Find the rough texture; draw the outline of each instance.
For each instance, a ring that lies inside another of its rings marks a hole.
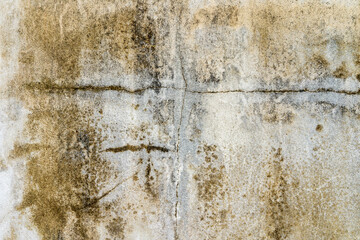
[[[168,0],[1,0],[0,24],[0,239],[49,239],[53,240],[92,239],[262,239],[266,240],[301,239],[360,239],[360,2],[356,0],[299,1],[293,0],[188,0],[184,1]]]

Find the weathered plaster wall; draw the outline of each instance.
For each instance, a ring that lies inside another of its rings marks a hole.
[[[182,0],[1,0],[0,5],[0,183],[0,239],[268,239],[360,239],[360,2],[356,0],[272,0]]]

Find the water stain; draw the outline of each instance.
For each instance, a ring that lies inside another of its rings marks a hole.
[[[112,238],[113,237],[115,239],[124,239],[125,235],[124,234],[124,229],[125,229],[124,225],[124,221],[121,217],[117,217],[113,219],[106,227]]]
[[[92,23],[85,27],[84,34],[84,44],[86,48],[92,50],[91,56],[101,62],[103,53],[108,51],[113,56],[121,61],[125,62],[125,66],[124,71],[129,74],[140,74],[147,70],[151,77],[157,80],[162,77],[163,72],[159,64],[159,58],[157,50],[157,33],[155,22],[148,13],[148,7],[146,1],[138,0],[135,8],[129,8],[121,9],[115,13],[103,15],[99,17]]]
[[[24,15],[21,26],[21,36],[26,42],[23,48],[19,61],[37,69],[30,80],[31,82],[35,76],[39,82],[39,77],[51,79],[54,84],[71,86],[81,76],[83,65],[83,59],[86,58],[86,62],[92,62],[98,65],[103,63],[107,53],[122,65],[122,73],[131,74],[147,74],[154,79],[154,87],[160,87],[159,79],[172,73],[164,64],[163,50],[158,47],[159,41],[164,41],[166,29],[157,30],[157,26],[166,27],[159,22],[164,21],[163,16],[155,20],[149,12],[148,2],[144,0],[138,0],[130,7],[119,8],[115,12],[91,13],[87,10],[92,8],[91,4],[87,2],[85,10],[80,11],[77,1],[70,0],[53,3],[47,0],[43,0],[35,3],[28,3],[24,1]]]
[[[197,208],[200,212],[199,217],[201,222],[207,226],[208,230],[212,229],[216,232],[227,227],[227,215],[229,210],[223,204],[226,200],[227,193],[226,184],[225,166],[221,164],[218,154],[217,145],[202,145],[196,153],[204,157],[204,163],[199,168],[193,178],[197,185],[197,195],[200,202],[199,206]]]
[[[213,7],[204,8],[199,10],[195,13],[194,14],[191,21],[191,25],[197,28],[201,28],[203,26],[220,26],[218,27],[225,26],[236,27],[239,23],[239,9],[237,6],[225,5],[220,4]]]
[[[157,170],[153,166],[153,164],[149,158],[146,166],[145,173],[145,184],[144,184],[146,192],[153,198],[151,199],[157,199],[159,198],[159,194],[157,189],[159,174]]]
[[[350,75],[349,71],[346,69],[346,65],[343,61],[342,65],[337,68],[333,73],[334,77],[344,79],[348,78]]]
[[[21,26],[21,34],[28,44],[25,48],[36,49],[38,55],[35,62],[48,61],[52,62],[56,66],[49,66],[51,73],[51,78],[55,78],[64,82],[71,82],[80,76],[80,71],[81,39],[82,35],[81,30],[81,15],[76,6],[76,1],[61,1],[56,4],[46,0],[29,3],[23,2],[24,11],[24,15]],[[39,71],[45,75],[49,74],[47,67],[40,67]],[[23,57],[19,60],[23,62],[29,62],[28,57]],[[40,60],[40,55],[45,55],[44,59]]]
[[[266,189],[264,193],[261,197],[261,199],[264,203],[265,207],[265,220],[266,224],[265,229],[267,236],[271,239],[279,240],[287,238],[291,230],[291,217],[290,208],[287,200],[288,196],[287,192],[289,187],[286,178],[287,178],[286,173],[283,167],[284,158],[282,155],[282,148],[273,149],[271,160],[268,164],[267,169]]]
[[[29,209],[32,221],[44,239],[51,239],[68,235],[75,236],[79,239],[87,239],[94,234],[91,222],[96,222],[100,214],[101,203],[97,200],[112,180],[116,179],[116,174],[108,162],[100,156],[99,151],[103,137],[97,127],[96,119],[90,118],[88,114],[92,110],[79,108],[75,102],[65,101],[59,96],[49,96],[45,94],[37,93],[33,95],[23,95],[26,99],[25,103],[32,112],[28,117],[24,134],[33,143],[27,144],[18,143],[12,153],[13,158],[25,157],[27,173],[23,200],[18,209],[23,210]],[[70,214],[75,216],[73,227],[65,233],[65,228],[69,228]]]
[[[204,79],[198,78],[203,82],[211,83],[210,76],[214,76],[215,82],[222,81],[226,78],[221,76],[223,69],[237,69],[236,74],[243,76],[251,74],[266,81],[277,79],[297,81],[304,79],[319,79],[332,74],[336,77],[343,78],[358,74],[346,56],[358,52],[359,38],[358,34],[359,30],[358,17],[354,14],[355,10],[351,7],[340,6],[330,7],[326,4],[313,1],[302,3],[296,3],[284,4],[273,2],[262,3],[251,0],[248,4],[207,6],[192,13],[188,22],[188,39],[189,47],[194,52],[191,61],[198,68],[194,69],[198,76],[207,75]],[[329,70],[337,68],[329,56],[329,51],[337,58],[344,62],[344,66],[334,71]],[[244,68],[256,69],[256,73],[252,73]],[[212,62],[217,62],[213,65],[218,66],[214,69]],[[329,31],[329,27],[334,30]],[[355,55],[355,65],[357,60]]]
[[[289,105],[285,104],[281,104],[281,105],[270,102],[268,102],[261,104],[257,105],[257,103],[254,107],[254,111],[256,111],[261,117],[263,121],[276,124],[277,123],[287,124],[291,124],[294,120],[296,115],[295,114],[291,109]]]
[[[20,70],[12,84],[15,95],[30,113],[21,138],[15,145],[12,154],[12,158],[25,159],[26,165],[25,186],[23,200],[18,208],[21,212],[28,213],[31,221],[43,239],[95,239],[99,237],[97,229],[101,221],[109,222],[107,227],[111,235],[118,238],[123,238],[125,221],[120,219],[106,220],[111,215],[112,207],[102,201],[118,180],[118,173],[112,166],[110,162],[102,157],[102,143],[106,138],[103,127],[98,125],[101,120],[102,112],[90,98],[100,91],[109,90],[132,92],[117,86],[98,87],[77,85],[81,77],[84,65],[89,61],[101,66],[106,58],[120,63],[122,73],[142,75],[153,79],[153,87],[157,88],[161,86],[160,81],[170,70],[165,66],[164,49],[158,47],[159,42],[165,42],[169,26],[165,24],[164,15],[167,9],[158,12],[160,16],[154,16],[149,9],[155,7],[144,0],[137,0],[126,6],[122,6],[113,11],[89,2],[83,3],[73,0],[58,1],[42,0],[34,2],[21,1],[22,16],[19,30],[22,43],[18,60]],[[145,189],[155,199],[158,195],[157,184],[159,172],[148,162],[145,173],[146,180]],[[154,151],[169,152],[168,148],[157,146],[141,144],[106,149],[111,152],[138,151],[144,150],[148,153]],[[140,93],[143,91],[135,91],[131,93]]]

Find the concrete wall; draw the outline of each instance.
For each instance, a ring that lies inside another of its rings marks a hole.
[[[192,239],[360,239],[360,2],[356,0],[266,0],[103,0],[1,0],[0,5],[0,150],[0,239],[142,239],[146,240],[169,239],[183,240]]]

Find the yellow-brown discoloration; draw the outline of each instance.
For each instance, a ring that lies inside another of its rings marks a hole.
[[[109,231],[110,235],[116,239],[124,239],[125,235],[124,234],[124,220],[120,217],[115,217],[107,226],[107,230]]]
[[[158,167],[149,156],[139,161],[140,170],[130,177],[134,182],[132,190],[141,192],[137,197],[128,192],[129,202],[136,198],[141,204],[129,204],[126,210],[120,202],[105,203],[101,201],[118,182],[118,176],[109,161],[102,157],[106,154],[119,154],[129,150],[133,154],[143,151],[149,155],[156,151],[169,152],[168,148],[150,144],[145,141],[152,133],[149,129],[149,124],[127,131],[128,137],[141,143],[112,148],[103,149],[102,143],[106,137],[98,125],[104,110],[98,109],[89,95],[106,90],[124,90],[120,87],[116,88],[76,87],[85,64],[95,64],[95,71],[104,66],[103,62],[110,61],[119,67],[119,74],[144,74],[158,80],[169,73],[163,53],[169,50],[163,44],[168,32],[168,24],[163,16],[157,16],[147,0],[130,1],[125,7],[118,3],[114,10],[97,9],[102,3],[85,2],[72,0],[58,1],[24,1],[21,7],[23,11],[20,25],[21,47],[18,61],[20,70],[12,84],[13,96],[19,99],[30,113],[22,137],[14,146],[11,157],[15,159],[26,159],[26,173],[23,200],[17,209],[29,215],[31,221],[43,239],[100,239],[97,229],[102,222],[112,239],[125,238],[130,213],[145,223],[152,223],[156,208],[149,215],[135,211],[134,207],[152,206],[155,200],[157,205],[162,207],[165,201],[160,201],[163,188],[161,181],[166,169]],[[360,81],[359,26],[358,7],[337,6],[335,10],[325,4],[314,1],[300,4],[281,4],[269,1],[265,3],[252,1],[242,5],[221,5],[202,8],[189,15],[187,11],[181,12],[180,18],[189,18],[177,31],[184,31],[184,45],[188,44],[193,54],[183,57],[194,67],[196,80],[202,83],[219,83],[234,72],[242,72],[240,76],[283,82],[290,80],[316,79],[332,76],[338,81],[353,77]],[[320,147],[313,147],[315,163],[309,175],[314,177],[305,185],[289,174],[281,148],[273,149],[262,168],[266,173],[262,191],[248,194],[260,201],[260,227],[268,239],[286,239],[294,236],[294,232],[300,232],[307,239],[313,238],[311,228],[319,229],[318,239],[337,239],[347,235],[344,225],[336,214],[336,205],[327,204],[338,201],[331,191],[332,187],[325,177]],[[216,238],[218,232],[224,232],[233,225],[228,219],[240,219],[231,213],[231,201],[237,201],[239,192],[228,190],[229,180],[226,174],[232,170],[221,159],[218,148],[214,145],[205,145],[199,148],[198,154],[204,160],[193,175],[197,196],[197,222],[201,221],[210,238]],[[259,124],[293,124],[297,115],[290,104],[262,102],[252,105],[248,113],[259,117]],[[159,124],[157,131],[171,140],[175,101],[164,100],[154,107],[152,120]],[[201,114],[201,106],[190,113],[196,117],[188,120],[197,122],[190,132],[190,141],[195,142],[204,135],[197,115]],[[320,124],[308,128],[318,136],[322,136],[328,130]],[[6,60],[12,53],[7,49],[2,47],[0,54]],[[253,204],[245,193],[240,204]],[[2,35],[0,40],[7,46],[11,46],[12,42]],[[150,112],[147,108],[136,104],[132,108]],[[348,114],[350,110],[339,107],[341,112]],[[5,165],[0,158],[0,170],[5,169]],[[254,70],[256,77],[246,70]],[[122,210],[126,212],[126,217],[121,215]],[[114,205],[120,207],[116,213]]]
[[[38,53],[35,60],[40,65],[38,70],[42,72],[46,77],[53,78],[71,83],[80,76],[80,64],[82,28],[82,18],[76,5],[76,1],[59,1],[56,5],[51,1],[43,0],[43,1],[24,3],[24,18],[22,22],[22,34],[28,43],[26,47],[35,48]],[[24,57],[20,57],[22,62],[28,62],[34,57],[28,57],[30,53],[26,52]],[[42,63],[47,61],[52,63],[50,66]]]
[[[311,176],[315,176],[310,181],[298,178],[290,173],[288,167],[288,162],[284,156],[281,148],[273,148],[270,154],[269,159],[263,167],[265,171],[264,188],[261,190],[260,199],[263,204],[263,208],[260,213],[265,217],[261,229],[264,233],[267,239],[281,240],[295,237],[295,239],[302,238],[310,238],[317,234],[316,237],[320,239],[337,239],[341,236],[346,237],[348,236],[344,229],[344,222],[340,220],[335,213],[339,206],[332,203],[335,199],[334,191],[332,193],[332,187],[327,178],[323,176],[323,170],[320,163],[313,163],[311,167]],[[316,148],[313,157],[319,161],[319,149]],[[317,130],[323,128],[318,125]],[[305,183],[310,185],[304,185]]]
[[[282,166],[284,159],[281,153],[281,147],[276,150],[274,148],[274,152],[272,157],[272,161],[268,163],[267,169],[266,190],[261,197],[262,201],[264,201],[265,208],[264,212],[265,216],[265,221],[266,225],[264,228],[269,239],[281,240],[282,239],[287,239],[288,235],[291,230],[291,210],[289,206],[287,198],[288,185],[286,179],[286,174]]]
[[[337,68],[333,73],[334,77],[339,78],[345,79],[349,77],[350,74],[346,68],[346,66],[344,62],[343,61],[342,65]]]
[[[33,112],[29,115],[24,135],[28,137],[33,144],[17,144],[13,151],[13,157],[23,157],[27,159],[26,163],[27,173],[25,191],[22,204],[18,208],[22,210],[30,209],[32,221],[39,231],[44,239],[51,239],[55,237],[62,237],[72,214],[76,219],[68,233],[78,239],[87,239],[95,234],[91,223],[96,223],[105,210],[101,210],[101,205],[98,200],[105,191],[111,180],[116,179],[116,175],[111,169],[110,164],[98,154],[103,139],[96,125],[96,120],[89,119],[90,109],[80,109],[74,101],[63,102],[61,96],[51,96],[37,92],[36,96],[29,93],[21,97],[26,98],[27,107]]]
[[[293,107],[289,104],[283,104],[279,105],[272,102],[264,102],[266,103],[259,104],[255,104],[253,109],[255,113],[260,115],[264,122],[277,124],[275,123],[290,124],[293,122],[296,115],[293,111]]]
[[[77,79],[81,76],[83,51],[90,51],[93,57],[99,59],[97,54],[105,51],[104,44],[111,49],[110,54],[122,61],[135,73],[145,70],[157,75],[153,67],[154,59],[153,51],[155,42],[154,29],[151,25],[151,19],[146,18],[146,4],[140,2],[132,9],[120,9],[118,13],[101,15],[98,19],[87,19],[88,15],[78,9],[77,1],[61,1],[56,3],[44,0],[39,2],[23,2],[24,15],[20,26],[23,42],[19,58],[20,70],[13,85],[16,95],[30,112],[23,135],[28,141],[16,143],[12,153],[12,158],[25,158],[27,174],[23,200],[18,209],[24,212],[29,210],[32,222],[43,239],[67,238],[74,239],[98,239],[96,227],[106,216],[110,208],[102,204],[100,200],[117,182],[117,172],[113,170],[109,162],[100,155],[102,142],[105,138],[98,123],[101,119],[95,116],[94,104],[84,98],[86,104],[80,106],[76,92],[60,92],[61,88],[76,85]],[[123,236],[125,221],[119,223],[111,222],[107,229],[116,237]],[[149,183],[147,189],[154,184],[150,178],[153,171],[149,171]],[[56,94],[51,89],[59,90]]]
[[[219,27],[224,26],[229,26],[234,27],[238,26],[239,22],[239,10],[240,9],[235,6],[223,5],[217,5],[217,6],[205,9],[201,9],[195,13],[193,18],[192,19],[191,25],[197,28],[210,25],[219,26]]]
[[[284,81],[288,80],[297,81],[305,79],[314,79],[332,75],[339,78],[355,77],[358,72],[355,66],[357,61],[359,40],[360,21],[356,13],[360,10],[358,6],[334,6],[316,1],[309,1],[305,3],[296,3],[269,1],[265,2],[251,1],[247,3],[236,5],[222,5],[205,7],[194,12],[188,25],[188,41],[195,54],[197,76],[202,76],[208,74],[215,76],[221,76],[223,71],[239,59],[234,60],[235,54],[230,50],[233,46],[235,53],[249,57],[248,61],[256,61],[252,67],[257,69],[258,73],[256,76],[267,81],[280,78]],[[210,44],[214,47],[204,46],[201,41],[206,39],[195,39],[196,35],[207,33],[207,36],[215,36],[217,31],[219,35]],[[232,35],[236,31],[245,33],[244,38],[241,42],[232,42],[233,37],[221,38],[222,34]],[[245,54],[241,49],[238,43],[246,45]],[[243,75],[247,77],[248,73],[245,68]],[[340,68],[338,60],[344,63]],[[217,81],[223,80],[223,77],[218,77]],[[216,63],[217,69],[213,69]]]
[[[145,171],[145,190],[151,197],[151,198],[155,200],[159,198],[158,185],[159,172],[154,168],[152,163],[149,158],[148,160]]]
[[[197,185],[198,198],[202,204],[197,208],[201,212],[199,215],[200,219],[207,227],[211,227],[217,232],[218,230],[226,228],[227,224],[227,217],[228,209],[223,204],[226,200],[227,189],[226,188],[226,178],[225,167],[219,162],[219,158],[217,152],[217,146],[213,145],[204,145],[198,150],[198,154],[204,154],[204,162],[197,172],[194,176],[194,180],[196,181]]]
[[[131,74],[138,74],[147,69],[153,78],[159,79],[161,68],[157,65],[159,60],[157,54],[157,35],[155,22],[147,14],[147,5],[145,1],[138,1],[135,9],[131,8],[121,9],[117,12],[113,14],[108,14],[97,19],[86,27],[84,33],[85,37],[84,42],[86,49],[92,50],[91,56],[97,60],[101,60],[103,52],[108,51],[114,57],[125,63],[125,72]]]
[[[323,126],[320,124],[319,123],[316,127],[316,131],[321,132],[323,130]]]
[[[21,35],[26,42],[20,55],[19,62],[30,65],[35,70],[28,81],[42,81],[39,79],[50,79],[54,83],[61,85],[73,86],[81,75],[84,59],[95,67],[94,71],[98,71],[98,65],[108,57],[103,54],[108,52],[113,61],[119,62],[122,67],[118,74],[139,74],[146,73],[156,80],[167,74],[169,69],[163,66],[164,61],[160,55],[161,50],[157,49],[159,34],[156,29],[156,22],[148,12],[148,3],[144,0],[136,1],[128,7],[121,7],[113,11],[106,11],[94,13],[91,5],[82,8],[77,1],[69,0],[55,3],[47,0],[35,2],[24,2],[24,15],[21,27]]]

